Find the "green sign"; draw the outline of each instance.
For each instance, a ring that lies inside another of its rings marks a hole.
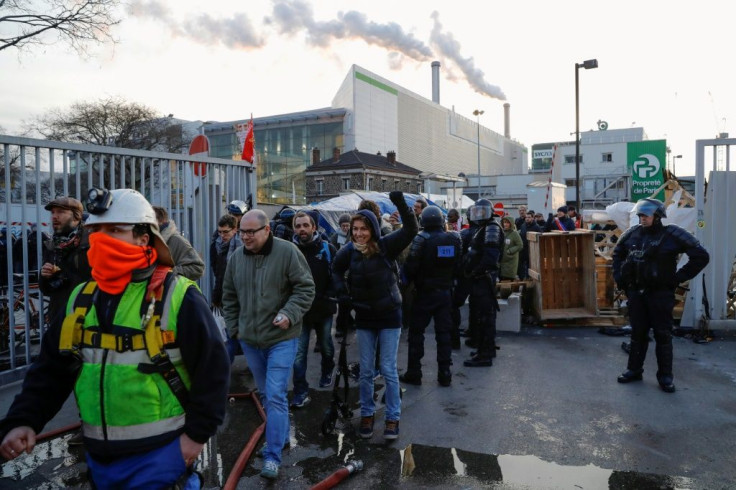
[[[653,197],[660,200],[664,200],[664,191],[662,190],[655,196],[651,195],[664,184],[664,167],[666,163],[666,140],[656,140],[652,141],[630,142],[627,145],[627,159],[628,167],[632,177],[631,201],[636,202],[643,198]]]

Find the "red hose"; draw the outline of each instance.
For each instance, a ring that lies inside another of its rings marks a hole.
[[[73,431],[81,427],[81,422],[76,422],[76,423],[60,428],[53,430],[47,432],[37,436],[36,441],[37,443],[57,436],[64,433]]]
[[[313,486],[312,486],[310,490],[325,490],[333,488],[335,486],[350,475],[350,471],[345,467],[339,469],[320,482]]]
[[[326,490],[334,487],[353,473],[363,469],[363,462],[360,460],[354,460],[349,462],[346,466],[339,469],[320,482],[313,486],[312,486],[310,490]]]
[[[246,465],[250,458],[255,447],[265,431],[265,423],[266,417],[257,394],[254,391],[249,393],[231,394],[228,395],[229,398],[245,398],[250,397],[255,404],[260,416],[264,422],[257,428],[251,436],[240,454],[233,467],[223,488],[225,490],[234,490]]]

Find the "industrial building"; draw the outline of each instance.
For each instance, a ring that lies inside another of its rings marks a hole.
[[[439,97],[439,62],[432,62],[433,101],[421,96],[357,65],[351,67],[332,101],[330,107],[301,112],[254,118],[257,176],[258,202],[307,204],[305,170],[311,163],[313,150],[317,149],[321,155],[332,155],[336,148],[343,154],[356,150],[363,153],[388,155],[392,151],[398,161],[421,172],[422,192],[444,194],[453,187],[466,187],[465,194],[477,199],[479,189],[482,196],[492,197],[495,193],[495,183],[478,178],[478,167],[481,176],[526,174],[528,170],[528,151],[526,146],[510,138],[510,106],[505,103],[503,116],[499,112],[499,123],[504,122],[504,135],[478,125],[478,121],[442,106]],[[239,159],[242,148],[236,133],[236,125],[245,123],[247,119],[237,121],[204,124],[204,130],[210,141],[210,153],[212,157]]]

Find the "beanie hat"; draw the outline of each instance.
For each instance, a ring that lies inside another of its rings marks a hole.
[[[351,218],[350,214],[345,213],[345,214],[340,215],[338,223],[341,225],[341,224],[346,223],[350,223]]]
[[[557,212],[561,212],[567,214],[568,210],[568,207],[566,206],[562,206],[557,209]]]

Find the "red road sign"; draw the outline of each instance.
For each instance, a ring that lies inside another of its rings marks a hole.
[[[189,151],[189,155],[193,156],[208,157],[209,155],[209,143],[208,138],[204,135],[197,135],[190,144]],[[197,176],[206,176],[206,163],[193,163],[194,173]]]
[[[501,217],[505,216],[504,206],[502,202],[496,202],[494,205],[494,214]]]

